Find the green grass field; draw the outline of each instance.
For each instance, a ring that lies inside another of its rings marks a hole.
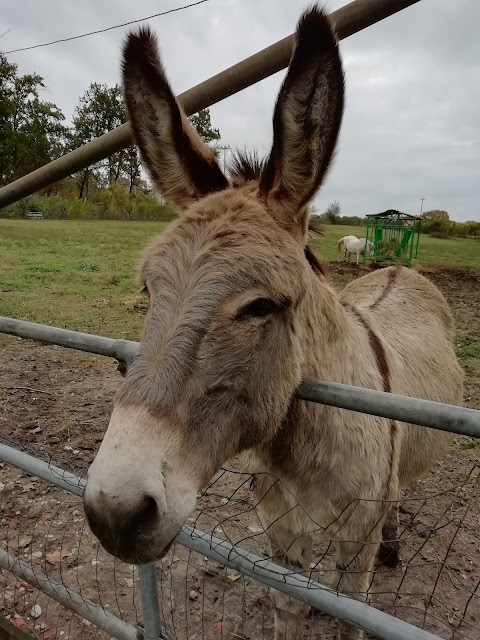
[[[135,278],[136,268],[141,250],[153,236],[162,231],[166,224],[157,222],[81,221],[46,220],[42,221],[0,220],[0,315],[8,316],[95,333],[136,339],[144,316],[134,311],[134,304],[142,300]],[[480,269],[480,242],[460,239],[440,240],[421,235],[418,263],[422,266],[464,267]],[[328,225],[326,237],[313,240],[318,255],[325,260],[338,260],[337,240],[346,234],[365,235],[365,228]]]

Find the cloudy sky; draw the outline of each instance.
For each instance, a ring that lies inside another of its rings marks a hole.
[[[338,153],[333,170],[314,203],[322,211],[332,200],[339,200],[343,215],[365,214],[393,208],[418,214],[422,195],[425,209],[446,209],[454,220],[480,219],[480,72],[480,0],[421,0],[418,4],[340,43],[346,71],[347,101]],[[149,21],[159,37],[164,61],[177,94],[291,33],[302,10],[308,4],[306,0],[210,0],[201,5]],[[0,40],[0,48],[5,51],[99,29],[187,4],[189,0],[84,0],[75,3],[58,0],[23,0],[19,2],[0,0],[0,34],[10,29]],[[35,71],[44,77],[47,88],[45,98],[56,103],[70,120],[78,98],[92,81],[111,84],[119,83],[119,51],[127,27],[82,39],[9,55],[23,73]],[[283,76],[282,72],[210,108],[214,125],[221,130],[223,145],[255,147],[266,153],[271,142],[271,115],[276,95]],[[325,4],[330,11],[346,4],[346,0],[330,0]]]

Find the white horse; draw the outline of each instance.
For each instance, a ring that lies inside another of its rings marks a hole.
[[[344,250],[344,260],[350,259],[351,253],[356,253],[357,258],[356,263],[359,264],[360,255],[364,254],[366,247],[369,255],[373,252],[374,247],[373,243],[364,238],[358,238],[355,236],[343,236],[338,242],[338,251],[340,254],[342,245]]]

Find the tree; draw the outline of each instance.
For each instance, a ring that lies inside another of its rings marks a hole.
[[[0,53],[0,184],[5,184],[51,161],[63,153],[66,141],[67,129],[63,124],[64,116],[55,104],[40,99],[40,91],[45,89],[43,78],[37,74],[29,74],[19,77],[17,66],[9,62],[4,55]]]
[[[206,144],[210,144],[219,140],[221,137],[220,131],[212,126],[210,112],[209,108],[203,109],[189,118],[190,122],[195,128]]]
[[[448,233],[450,225],[449,215],[446,211],[442,210],[430,210],[432,211],[427,211],[422,214],[422,221],[423,219],[422,228],[426,233],[439,232]]]
[[[140,174],[140,162],[137,147],[133,145],[124,150],[124,154],[122,160],[122,169],[128,182],[129,191],[130,195],[138,185],[143,185]]]
[[[427,211],[422,214],[422,219],[428,223],[436,220],[440,220],[442,222],[449,222],[449,215],[446,211],[442,210],[430,210],[432,211]]]
[[[326,210],[324,215],[327,221],[331,224],[337,224],[341,211],[339,201],[335,201],[329,205]]]
[[[80,98],[74,114],[71,142],[74,148],[86,143],[121,125],[125,120],[125,114],[120,85],[109,87],[105,84],[92,83],[85,93]],[[88,188],[93,179],[98,186],[106,185],[110,186],[123,177],[128,177],[132,189],[135,179],[139,174],[140,168],[137,150],[133,147],[133,150],[122,150],[80,172],[79,177],[79,198],[85,197],[88,193]]]

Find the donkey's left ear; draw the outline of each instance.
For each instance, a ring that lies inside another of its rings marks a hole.
[[[294,235],[303,241],[307,231],[307,205],[317,191],[326,175],[332,159],[340,129],[344,105],[344,75],[336,37],[326,13],[317,6],[305,11],[298,24],[296,35],[296,45],[286,78],[280,90],[273,117],[273,146],[260,180],[260,194],[266,200],[268,208],[277,221]]]

